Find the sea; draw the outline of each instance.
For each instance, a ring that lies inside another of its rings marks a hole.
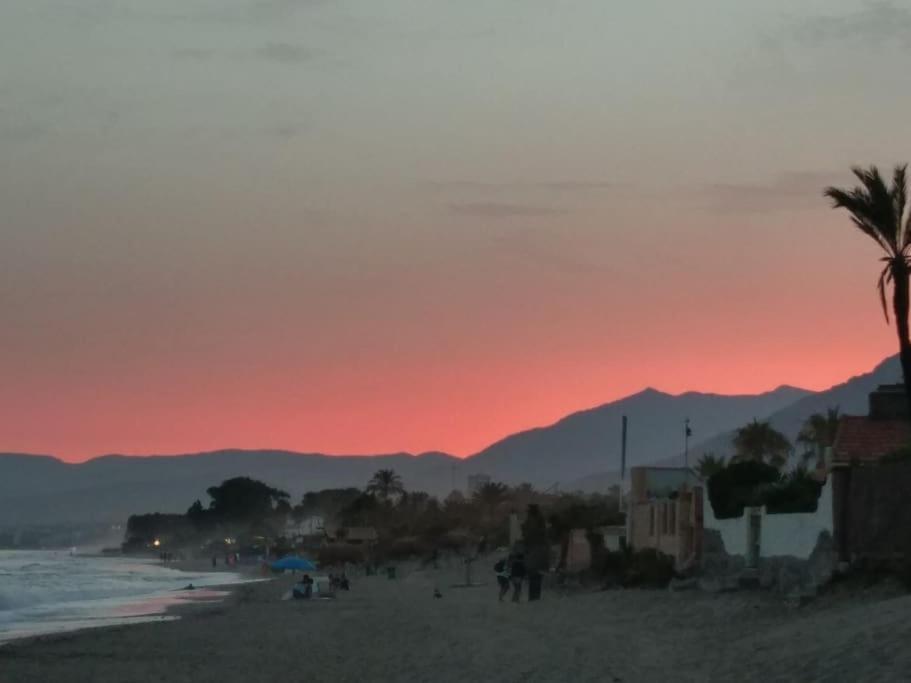
[[[0,643],[19,638],[89,628],[149,621],[171,620],[177,618],[166,613],[170,606],[193,600],[219,600],[227,594],[211,587],[247,581],[241,575],[229,573],[191,572],[178,571],[155,560],[83,555],[74,550],[44,551],[0,551]],[[191,583],[195,590],[185,590]]]

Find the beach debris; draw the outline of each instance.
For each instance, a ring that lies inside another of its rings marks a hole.
[[[435,588],[434,591],[433,596],[438,599],[443,597],[441,592],[440,592],[438,588]]]

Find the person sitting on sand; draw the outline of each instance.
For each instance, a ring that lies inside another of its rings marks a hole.
[[[519,602],[521,597],[522,587],[526,574],[526,567],[524,557],[521,552],[517,552],[513,556],[509,569],[513,589],[512,602]]]
[[[509,563],[508,558],[502,558],[494,566],[497,581],[499,588],[499,602],[502,602],[509,590],[510,582]]]

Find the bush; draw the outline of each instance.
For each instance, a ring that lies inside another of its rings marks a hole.
[[[763,504],[764,495],[769,488],[780,481],[780,475],[778,469],[770,465],[754,461],[745,461],[732,463],[710,476],[708,483],[708,494],[715,516],[720,519],[741,517],[746,506],[757,506]]]
[[[809,476],[806,470],[798,469],[790,474],[777,485],[768,490],[765,494],[764,499],[767,513],[774,514],[815,512],[818,506],[818,501],[822,488],[822,484]]]
[[[601,553],[597,564],[592,566],[607,586],[618,585],[626,587],[657,588],[666,587],[675,575],[673,558],[654,549],[644,549],[636,552],[624,551],[605,551]]]

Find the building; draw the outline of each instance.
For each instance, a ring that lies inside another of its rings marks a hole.
[[[491,477],[487,474],[478,474],[468,475],[468,492],[469,496],[472,496],[487,484],[491,483]]]
[[[867,416],[842,416],[832,452],[831,474],[834,492],[834,534],[839,560],[843,562],[911,556],[911,543],[906,530],[911,527],[911,502],[907,497],[911,482],[911,419],[903,384],[880,385],[869,397],[869,407]]]
[[[628,501],[627,525],[628,529],[627,537],[634,550],[652,548],[673,558],[677,569],[682,569],[698,564],[701,558],[702,539],[703,491],[702,482],[692,470],[685,468],[633,467],[630,471],[631,486]]]

